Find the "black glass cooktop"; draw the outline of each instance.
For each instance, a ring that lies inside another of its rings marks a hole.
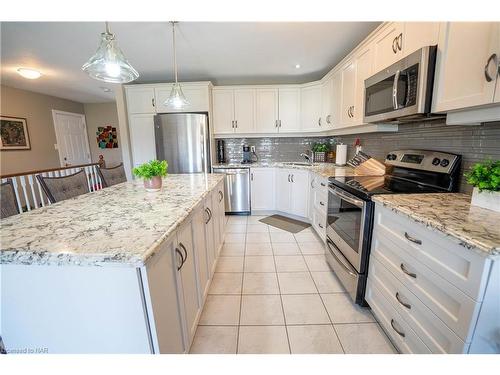
[[[418,193],[430,193],[443,192],[443,190],[432,186],[421,184],[417,182],[399,178],[389,175],[383,176],[367,176],[345,177],[330,177],[329,180],[332,184],[348,191],[356,196],[368,199],[373,195],[380,194],[395,194]]]

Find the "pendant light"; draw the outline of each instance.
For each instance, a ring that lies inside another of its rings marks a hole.
[[[170,22],[172,26],[173,46],[173,61],[174,69],[175,83],[173,84],[171,92],[169,98],[163,103],[168,107],[176,109],[181,109],[186,108],[190,104],[186,98],[182,90],[181,86],[178,82],[177,64],[176,55],[176,46],[175,29],[176,21]]]
[[[128,83],[138,78],[139,76],[138,72],[132,67],[123,54],[120,48],[119,48],[114,34],[110,32],[108,22],[105,22],[106,27],[106,31],[101,34],[101,40],[98,48],[95,54],[82,66],[82,70],[86,72],[90,77],[101,81],[113,83]]]

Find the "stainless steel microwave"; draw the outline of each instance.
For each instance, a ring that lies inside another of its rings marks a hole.
[[[430,116],[437,46],[428,46],[418,50],[382,71],[365,80],[364,123],[396,123],[413,121]]]

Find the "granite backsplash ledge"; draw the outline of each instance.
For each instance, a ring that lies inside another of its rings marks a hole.
[[[310,150],[314,143],[323,142],[334,145],[339,142],[348,144],[348,159],[355,154],[354,142],[356,138],[360,139],[364,151],[382,162],[389,151],[400,149],[424,149],[454,153],[462,156],[462,162],[459,185],[460,192],[468,193],[472,192],[472,187],[466,184],[463,174],[472,164],[490,158],[494,160],[500,159],[500,122],[492,123],[476,126],[448,126],[443,120],[399,125],[399,132],[387,133],[368,133],[345,136],[329,137],[254,138],[237,138],[225,139],[226,155],[228,162],[240,162],[242,158],[242,146],[246,144],[255,146],[259,160],[264,162],[301,161],[300,153]]]

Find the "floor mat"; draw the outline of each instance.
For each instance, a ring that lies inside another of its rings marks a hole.
[[[272,226],[289,232],[294,234],[299,232],[306,228],[310,227],[311,225],[307,223],[280,215],[276,215],[269,216],[259,220],[261,222]]]

